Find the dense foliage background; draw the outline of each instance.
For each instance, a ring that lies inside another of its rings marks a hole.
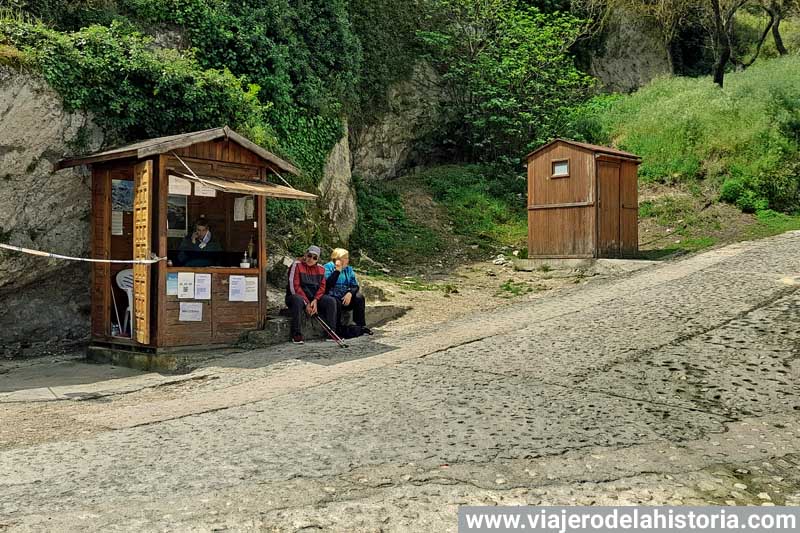
[[[487,239],[502,243],[523,238],[524,204],[519,183],[521,156],[556,135],[615,145],[643,156],[642,181],[669,184],[704,183],[717,191],[717,197],[751,213],[769,209],[791,213],[800,209],[800,84],[798,57],[800,38],[797,0],[751,0],[738,10],[724,11],[739,2],[697,0],[375,0],[0,0],[0,63],[40,72],[63,97],[67,108],[92,110],[112,143],[228,124],[304,169],[296,185],[311,188],[320,180],[327,153],[344,133],[343,118],[356,129],[379,118],[389,104],[385,95],[394,82],[407,79],[415,65],[427,61],[441,76],[444,101],[423,147],[430,160],[451,164],[420,175],[422,182],[477,243]],[[608,95],[586,72],[587,58],[600,53],[610,30],[605,25],[610,8],[627,10],[654,23],[676,76],[655,81],[631,95]],[[361,221],[354,242],[373,234],[383,216],[398,220],[386,233],[387,242],[400,242],[393,230],[406,224],[397,212],[400,197],[379,184],[359,182]],[[273,205],[271,215],[287,235],[307,213],[302,205],[289,202]],[[714,4],[734,21],[725,35],[714,23]],[[417,230],[417,241],[434,243]],[[307,233],[306,237],[325,240],[326,235]]]

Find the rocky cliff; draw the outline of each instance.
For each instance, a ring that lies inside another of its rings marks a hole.
[[[672,74],[672,65],[665,46],[654,23],[645,19],[622,10],[617,10],[610,13],[602,38],[602,49],[592,55],[589,61],[589,73],[598,79],[603,88],[608,91],[631,92],[646,84],[656,77]]]
[[[438,75],[428,64],[422,63],[416,66],[410,79],[396,84],[390,88],[387,94],[388,109],[373,123],[350,129],[350,140],[353,174],[367,179],[396,177],[411,166],[419,162],[425,162],[426,157],[415,150],[417,142],[425,137],[435,125],[438,117],[438,104],[444,96]]]
[[[61,158],[80,149],[98,149],[102,142],[102,133],[85,113],[72,113],[64,111],[59,96],[37,77],[4,67],[0,71],[0,241],[62,254],[86,256],[89,244],[90,176],[82,170],[54,171],[55,163]],[[15,351],[17,341],[83,337],[88,331],[88,298],[89,270],[86,264],[76,264],[0,250],[0,345],[7,351]]]
[[[323,178],[318,187],[324,213],[330,222],[330,231],[342,244],[347,242],[356,225],[357,211],[355,191],[352,183],[351,156],[346,121],[343,136],[330,152],[325,166]]]

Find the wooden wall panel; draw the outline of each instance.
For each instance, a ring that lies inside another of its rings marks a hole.
[[[163,330],[159,336],[159,343],[161,347],[170,347],[212,344],[212,318],[211,302],[203,301],[202,322],[187,322],[179,320],[180,302],[192,302],[196,300],[180,300],[175,296],[161,296],[166,299],[165,308],[165,315],[163,323]]]
[[[234,142],[222,139],[219,140],[197,143],[188,147],[175,150],[178,155],[205,160],[214,160],[222,162],[256,166],[263,166],[267,163],[256,154]]]
[[[529,175],[532,185],[529,189],[529,205],[539,206],[550,204],[557,204],[589,202],[594,200],[593,181],[593,154],[582,149],[562,143],[557,143],[535,155],[529,167]],[[569,177],[552,178],[552,160],[568,159],[570,172]]]
[[[213,274],[212,289],[213,342],[218,343],[228,343],[236,341],[241,333],[248,330],[256,329],[259,324],[259,302],[232,302],[228,300],[229,295],[228,274]],[[263,286],[259,283],[259,291],[263,293]]]
[[[209,344],[228,344],[236,341],[242,332],[258,328],[260,317],[260,302],[229,302],[229,273],[212,273],[211,300],[178,299],[177,296],[162,296],[164,303],[164,317],[162,331],[159,336],[159,345],[164,347],[187,346]],[[181,302],[199,302],[203,302],[203,316],[201,322],[183,322],[179,320]],[[262,293],[264,288],[259,284],[259,288]]]
[[[529,210],[529,257],[592,257],[594,241],[594,210],[592,206]]]
[[[620,177],[621,187],[620,197],[621,201],[620,229],[621,237],[621,254],[628,257],[636,256],[638,249],[638,165],[630,161],[623,161],[621,165],[621,173]]]
[[[248,181],[257,181],[262,173],[262,166],[258,166],[253,164],[246,164],[231,162],[207,160],[179,153],[182,160],[197,174],[201,176],[206,175]],[[170,155],[165,156],[167,170],[188,173],[186,167],[176,158]]]

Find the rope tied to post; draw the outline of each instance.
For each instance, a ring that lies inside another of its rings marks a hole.
[[[0,243],[0,248],[37,256],[65,260],[98,263],[137,264],[152,264],[167,260],[167,257],[159,257],[152,252],[149,259],[114,260],[108,259],[99,259],[76,257],[30,249],[22,247]]]

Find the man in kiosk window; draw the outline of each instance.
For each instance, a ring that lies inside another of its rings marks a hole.
[[[202,257],[203,253],[222,251],[222,247],[213,237],[208,220],[202,215],[194,224],[194,231],[183,239],[179,247],[179,261],[183,266],[194,267],[211,266],[213,263],[211,257]]]
[[[311,245],[305,255],[294,262],[289,270],[286,298],[286,304],[289,309],[291,318],[291,331],[292,341],[297,344],[304,344],[301,327],[302,312],[311,317],[317,314],[331,327],[335,327],[336,310],[337,306],[335,299],[325,293],[326,284],[324,268],[318,264],[321,248]]]

